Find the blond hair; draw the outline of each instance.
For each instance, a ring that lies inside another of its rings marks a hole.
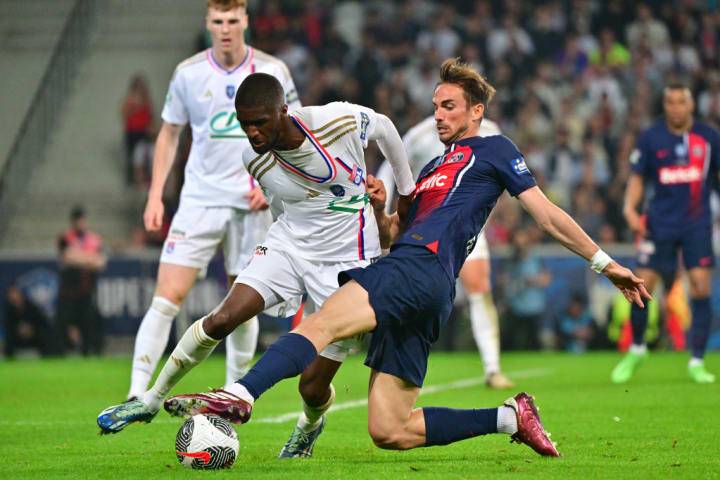
[[[247,8],[247,0],[207,0],[207,9],[213,8],[222,11],[226,11],[237,8]]]
[[[496,92],[495,88],[488,83],[486,79],[464,62],[461,62],[459,58],[449,58],[442,63],[440,71],[440,84],[446,83],[460,86],[464,92],[464,96],[469,106],[473,105],[482,104],[486,106],[491,100]]]

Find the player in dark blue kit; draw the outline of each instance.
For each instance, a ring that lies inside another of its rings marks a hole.
[[[249,419],[253,401],[278,381],[301,374],[325,346],[336,339],[350,337],[365,332],[373,332],[366,363],[371,369],[368,403],[368,429],[375,444],[381,448],[404,450],[422,446],[443,445],[482,434],[505,433],[543,455],[559,456],[543,427],[532,398],[523,392],[507,400],[500,408],[463,410],[435,407],[413,408],[425,376],[429,351],[451,311],[457,274],[500,194],[506,189],[519,199],[544,230],[576,253],[591,261],[592,268],[605,274],[629,299],[643,305],[642,297],[650,298],[639,279],[600,250],[567,214],[547,200],[537,186],[516,146],[504,136],[475,137],[485,106],[495,91],[476,71],[452,59],[444,62],[433,100],[439,137],[448,148],[444,155],[431,161],[419,176],[414,197],[402,197],[396,215],[384,214],[385,194],[383,183],[369,177],[368,187],[384,245],[392,244],[392,253],[366,268],[349,270],[340,274],[341,288],[327,299],[320,311],[307,317],[297,328],[274,343],[244,378],[226,390],[172,397],[166,403],[166,409],[183,415],[211,412],[240,424]]]
[[[663,99],[665,118],[655,123],[643,133],[631,158],[632,171],[626,191],[624,214],[632,231],[642,237],[638,252],[638,274],[644,281],[647,288],[651,293],[660,278],[668,288],[673,282],[678,265],[678,252],[682,252],[683,263],[689,275],[692,319],[690,346],[693,353],[688,368],[689,378],[698,383],[713,383],[716,377],[706,370],[703,362],[712,316],[710,299],[712,267],[714,263],[710,203],[710,191],[720,168],[720,136],[714,128],[693,119],[693,100],[690,90],[682,84],[672,84],[665,89]],[[634,304],[631,311],[633,342],[628,353],[612,372],[611,378],[614,383],[625,383],[648,356],[644,338],[647,322],[647,310]],[[637,209],[644,197],[646,184],[650,193],[646,224],[640,217]]]

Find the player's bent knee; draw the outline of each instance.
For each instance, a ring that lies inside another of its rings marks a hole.
[[[203,321],[203,329],[207,335],[215,339],[222,339],[231,333],[239,323],[235,322],[232,315],[227,311],[221,309],[208,314]]]
[[[374,443],[378,448],[392,450],[406,450],[413,447],[409,442],[407,437],[403,428],[394,428],[391,426],[385,425],[380,422],[370,422],[368,426],[369,433]]]

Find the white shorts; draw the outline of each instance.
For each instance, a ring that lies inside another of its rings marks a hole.
[[[175,264],[201,269],[201,277],[221,242],[224,248],[225,268],[228,275],[236,275],[249,263],[256,245],[264,241],[268,229],[273,220],[269,210],[251,211],[228,207],[207,207],[181,204],[171,223],[170,230],[163,247],[160,262]]]
[[[259,245],[249,265],[239,274],[235,282],[245,284],[256,290],[264,298],[266,310],[285,300],[291,300],[307,293],[306,311],[308,315],[318,310],[329,296],[338,289],[338,274],[343,271],[359,267],[365,267],[370,264],[370,260],[355,260],[343,262],[325,262],[308,260],[291,255],[286,252]],[[319,355],[338,362],[343,362],[350,350],[357,346],[359,338],[348,338],[328,345]]]
[[[481,232],[478,236],[474,247],[466,259],[466,261],[481,259],[490,259],[488,244],[484,232]]]

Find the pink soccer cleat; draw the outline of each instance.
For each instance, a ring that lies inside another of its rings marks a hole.
[[[250,403],[235,395],[222,389],[215,389],[209,392],[194,394],[179,395],[168,398],[164,404],[164,408],[170,415],[179,417],[188,418],[194,415],[201,414],[213,414],[225,419],[233,423],[240,424],[245,423],[250,419],[252,408]]]
[[[549,438],[550,434],[545,431],[542,424],[536,407],[534,403],[534,398],[523,391],[514,397],[510,398],[504,402],[504,405],[511,408],[516,412],[518,427],[517,432],[511,436],[511,442],[524,443],[541,455],[546,456],[560,457],[561,455],[556,448],[554,444]]]

